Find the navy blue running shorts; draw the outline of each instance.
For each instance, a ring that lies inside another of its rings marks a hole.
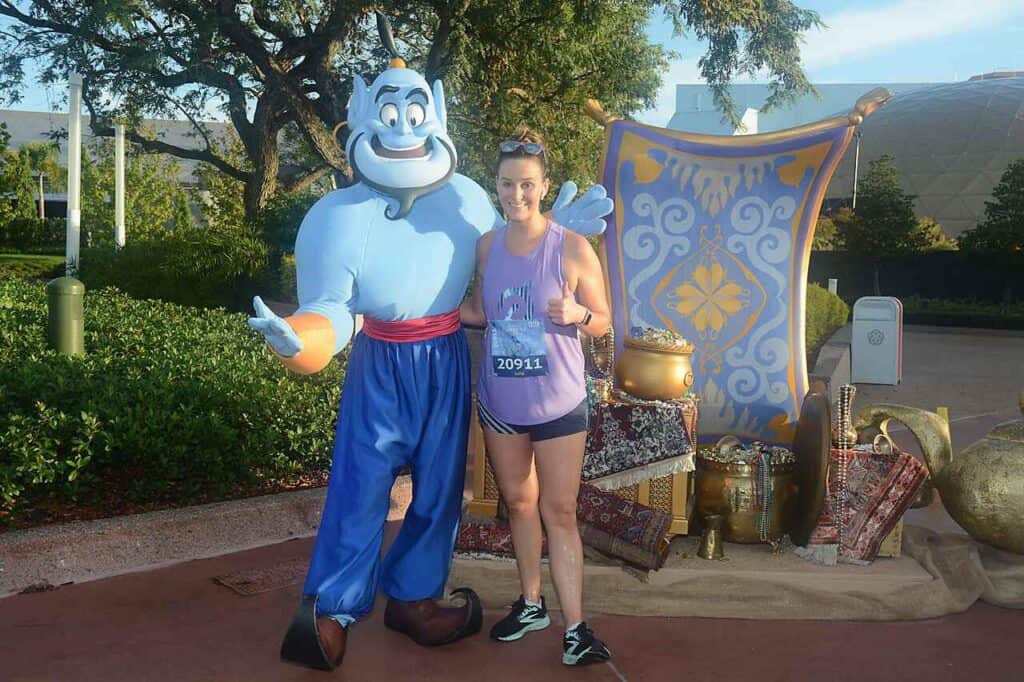
[[[479,418],[482,425],[492,431],[501,434],[529,434],[531,442],[541,441],[588,431],[589,421],[588,401],[585,399],[567,414],[550,421],[533,425],[518,425],[505,422],[495,416],[478,400],[477,404]]]

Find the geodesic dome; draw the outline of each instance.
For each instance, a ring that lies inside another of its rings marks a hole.
[[[963,82],[930,86],[895,95],[861,125],[859,178],[863,178],[871,161],[887,153],[894,156],[905,191],[916,196],[915,210],[918,216],[929,216],[941,225],[949,237],[955,237],[984,219],[985,202],[991,200],[991,192],[1010,162],[1024,157],[1024,74],[1018,72],[1006,77],[984,77]],[[848,197],[852,194],[856,139],[848,149],[827,190],[827,199]]]

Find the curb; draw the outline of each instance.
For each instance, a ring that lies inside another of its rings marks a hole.
[[[327,488],[313,489],[113,518],[43,527],[0,534],[0,598],[29,589],[49,589],[64,584],[90,581],[127,573],[154,569],[188,561],[223,555],[315,535],[318,528]],[[808,374],[812,387],[816,384],[834,400],[839,386],[850,381],[850,324],[835,332],[821,348],[814,370]],[[402,519],[411,497],[411,478],[407,475],[398,477],[392,491],[388,520]]]
[[[89,581],[127,573],[154,569],[188,561],[228,554],[314,535],[317,531],[326,494],[326,487],[218,503],[22,530],[0,534],[0,598],[29,589],[50,589],[63,584]],[[402,517],[411,497],[411,478],[400,476],[392,490],[388,520]]]
[[[812,390],[818,388],[829,397],[830,402],[835,403],[838,399],[838,391],[840,386],[851,382],[851,357],[850,342],[852,326],[848,323],[834,332],[821,348],[816,361],[814,369],[808,373],[809,384]]]

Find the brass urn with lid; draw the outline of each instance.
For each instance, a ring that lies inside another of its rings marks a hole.
[[[634,337],[626,337],[623,342],[624,348],[616,363],[615,370],[616,385],[622,390],[635,397],[647,400],[675,400],[685,396],[694,382],[691,360],[695,347],[692,343],[673,344],[656,342]]]

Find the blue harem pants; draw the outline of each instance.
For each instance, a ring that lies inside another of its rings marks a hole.
[[[469,351],[462,329],[451,334],[407,343],[380,341],[360,332],[353,341],[341,398],[330,477],[324,510],[303,592],[318,595],[318,615],[333,616],[346,623],[370,613],[378,585],[385,594],[403,601],[440,597],[448,576],[460,519],[465,473],[470,401]],[[382,561],[380,553],[392,485],[400,469],[406,465],[412,470],[413,498],[398,535]]]

